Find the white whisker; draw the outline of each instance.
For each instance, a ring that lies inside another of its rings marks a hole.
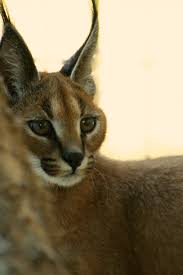
[[[102,177],[103,181],[105,184],[107,195],[107,200],[109,197],[109,186],[107,185],[109,185],[105,175],[98,169],[96,167],[92,168],[97,172],[100,177]]]

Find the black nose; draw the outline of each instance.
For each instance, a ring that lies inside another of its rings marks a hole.
[[[79,167],[84,157],[83,153],[79,151],[71,151],[67,150],[63,152],[62,156],[65,161],[72,167],[73,171],[75,171],[77,167]]]

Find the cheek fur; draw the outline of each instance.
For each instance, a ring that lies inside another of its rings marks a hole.
[[[106,130],[106,121],[105,116],[102,116],[102,117],[98,123],[98,130],[97,128],[95,133],[95,131],[89,135],[85,138],[85,145],[88,151],[93,153],[93,152],[97,151],[103,142],[105,138]]]
[[[41,138],[40,139],[29,135],[29,134],[26,133],[25,136],[25,141],[26,145],[31,152],[39,157],[41,157],[49,155],[53,152],[54,148],[54,145],[50,142]]]

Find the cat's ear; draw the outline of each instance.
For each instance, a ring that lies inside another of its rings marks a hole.
[[[91,27],[90,32],[87,38],[83,44],[76,52],[71,58],[66,61],[61,71],[64,75],[68,76],[73,80],[82,86],[87,93],[91,95],[95,95],[96,88],[94,80],[92,76],[92,64],[93,58],[96,52],[98,37],[99,27],[98,18],[98,14],[96,0],[92,0],[93,10],[93,18]]]
[[[9,94],[10,98],[15,103],[19,98],[23,96],[24,94],[29,88],[34,81],[38,80],[38,73],[31,54],[26,44],[23,39],[19,33],[13,25],[10,20],[10,18],[6,8],[2,0],[0,0],[0,13],[2,17],[4,26],[3,27],[3,33],[2,38],[0,44],[0,74],[3,78]]]

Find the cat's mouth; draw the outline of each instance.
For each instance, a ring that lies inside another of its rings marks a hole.
[[[87,167],[83,167],[76,169],[73,170],[72,168],[62,170],[61,167],[57,162],[56,159],[50,158],[45,158],[41,159],[41,167],[45,173],[49,176],[54,177],[68,177],[66,178],[76,175],[83,175],[93,168],[94,161],[94,157],[90,157],[86,166]]]
[[[45,172],[50,176],[53,176],[54,177],[59,175],[60,171],[60,166],[58,165],[57,164],[55,159],[47,158],[43,158],[41,161],[41,167],[44,171]]]
[[[55,184],[62,187],[70,187],[81,182],[89,172],[93,169],[94,163],[94,159],[93,154],[87,157],[86,155],[81,164],[75,171],[65,163],[61,160],[56,159],[48,157],[47,158],[45,157],[41,159],[34,155],[30,155],[30,160],[34,169],[38,176],[39,176],[44,179],[44,182],[48,183]]]

